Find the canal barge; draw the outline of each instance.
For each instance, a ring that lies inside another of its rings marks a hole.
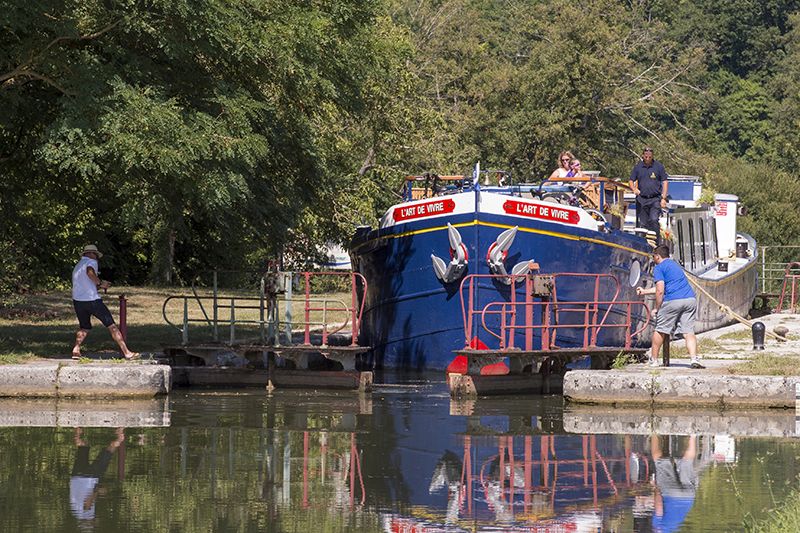
[[[506,172],[482,171],[477,165],[471,177],[426,175],[407,177],[403,201],[387,210],[377,227],[359,227],[349,247],[353,268],[367,279],[360,343],[372,347],[364,366],[410,370],[451,370],[456,351],[468,347],[495,350],[516,346],[530,349],[648,346],[651,332],[648,303],[635,295],[636,286],[652,286],[652,251],[657,235],[637,226],[633,196],[625,183],[593,175],[536,184],[514,184]],[[698,177],[670,177],[670,201],[662,219],[662,238],[672,246],[674,259],[683,266],[698,295],[697,333],[730,323],[735,313],[746,315],[756,292],[756,244],[750,236],[736,232],[737,197],[717,194],[712,206],[700,203],[702,185]]]

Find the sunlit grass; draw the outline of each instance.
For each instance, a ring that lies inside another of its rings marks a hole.
[[[37,357],[33,354],[29,353],[14,354],[14,353],[7,354],[3,353],[4,354],[0,354],[0,365],[11,364],[20,364],[34,359]]]
[[[738,331],[733,331],[719,336],[718,339],[721,340],[748,340],[752,339],[752,332],[749,330],[740,330]]]
[[[723,353],[735,351],[728,348],[714,339],[698,339],[698,343],[697,350],[700,355],[712,353]],[[670,343],[670,357],[685,357],[689,355],[685,345],[685,341],[681,339],[682,340],[672,340]]]
[[[754,375],[793,376],[800,375],[800,357],[783,356],[779,356],[767,353],[761,353],[751,359],[731,366],[728,370],[731,374]]]
[[[718,337],[718,340],[750,341],[752,341],[752,331],[748,329],[745,330],[735,331],[724,334]],[[790,333],[786,335],[787,340],[797,340],[799,337],[796,335]]]

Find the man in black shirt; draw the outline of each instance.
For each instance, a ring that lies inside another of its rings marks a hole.
[[[661,213],[661,209],[667,207],[668,177],[663,165],[653,158],[653,149],[646,146],[642,154],[642,160],[634,166],[629,180],[632,191],[636,194],[636,207],[638,224],[656,233],[657,243],[661,242],[659,219]]]

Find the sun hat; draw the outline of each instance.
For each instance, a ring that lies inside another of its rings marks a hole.
[[[103,254],[99,251],[96,245],[90,244],[84,247],[82,254],[85,254],[91,252],[97,254],[98,258],[102,258]]]

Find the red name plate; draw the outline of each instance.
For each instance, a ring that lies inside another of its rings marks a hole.
[[[512,200],[508,200],[504,203],[503,208],[507,214],[516,215],[545,220],[571,224],[578,224],[580,218],[578,212],[551,205],[543,205],[533,204]]]
[[[396,222],[436,215],[450,213],[454,211],[455,207],[455,202],[451,199],[444,199],[424,203],[394,208],[393,217]]]

